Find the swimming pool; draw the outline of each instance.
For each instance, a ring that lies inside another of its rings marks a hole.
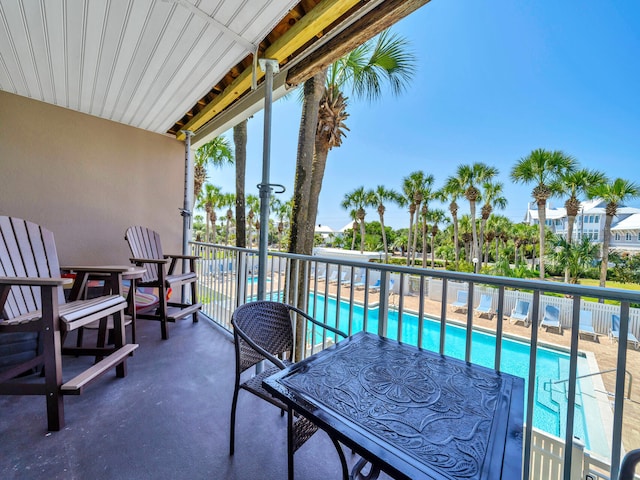
[[[539,346],[537,350],[536,367],[536,381],[533,426],[564,440],[566,423],[568,382],[564,381],[569,377],[569,354],[563,351]],[[608,448],[591,377],[578,379],[574,420],[574,435],[583,440],[587,449],[604,455],[608,455]],[[530,345],[525,342],[502,337],[501,371],[521,377],[525,380],[525,393],[528,387],[528,378]],[[495,356],[496,340],[495,335],[473,330],[472,335],[471,363],[492,368]],[[463,360],[466,344],[466,327],[448,324],[445,330],[445,354]],[[424,316],[422,335],[423,348],[438,352],[440,343],[440,321]],[[401,341],[417,346],[418,332],[418,316],[404,312],[402,316]],[[309,313],[321,321],[325,318],[325,299],[319,294],[316,303],[313,293],[309,296]],[[364,330],[364,307],[353,305],[352,332]],[[398,340],[398,312],[389,309],[387,337]],[[367,309],[366,332],[378,333],[378,307]],[[348,333],[349,315],[349,302],[340,302],[338,328]],[[330,297],[327,302],[327,322],[332,325],[336,316],[336,300]],[[582,353],[578,359],[578,377],[591,373],[586,357]]]

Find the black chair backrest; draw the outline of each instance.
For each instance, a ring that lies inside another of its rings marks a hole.
[[[15,277],[59,278],[61,274],[54,239],[52,232],[36,224],[22,219],[5,216],[0,216],[0,276]],[[20,286],[13,286],[9,294],[2,315],[6,320],[41,309],[40,287]],[[58,288],[58,304],[65,304],[63,289]]]
[[[266,351],[276,357],[286,353],[290,358],[293,347],[293,329],[289,310],[285,304],[269,301],[257,301],[242,305],[235,310],[232,320],[240,371],[244,371],[267,357],[258,352],[245,342],[238,334],[238,330]]]
[[[125,236],[131,251],[134,258],[159,260],[164,258],[160,240],[160,236],[157,232],[142,226],[132,226],[127,229]],[[142,279],[143,283],[157,281],[159,277],[158,268],[163,268],[163,265],[148,264],[141,265],[147,270]]]

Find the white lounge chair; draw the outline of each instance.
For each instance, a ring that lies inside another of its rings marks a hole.
[[[352,284],[353,288],[358,289],[356,290],[363,289],[364,289],[366,285],[365,280],[366,280],[366,276],[363,268],[361,270],[359,274],[358,280],[356,281]]]
[[[518,300],[514,308],[511,312],[510,319],[510,324],[517,324],[518,322],[522,322],[526,328],[530,323],[529,316],[530,302],[522,300]]]
[[[340,284],[344,286],[349,287],[351,286],[351,282],[350,273],[347,271],[343,271],[341,275],[341,277]]]
[[[580,310],[579,325],[579,334],[584,334],[593,336],[594,341],[597,341],[597,335],[594,329],[593,325],[592,316],[592,312],[588,310]]]
[[[329,283],[337,283],[338,279],[338,274],[337,270],[333,270],[328,280]]]
[[[374,293],[379,291],[380,289],[380,279],[377,279],[375,283],[369,287],[369,292]]]
[[[612,324],[609,335],[610,339],[614,339],[619,341],[620,331],[620,316],[612,313]],[[637,338],[633,333],[629,331],[627,337],[627,341],[633,343],[636,350],[638,350],[639,342]]]
[[[479,305],[475,309],[479,316],[488,315],[491,319],[494,313],[492,310],[492,297],[487,294],[482,294],[481,299]]]
[[[560,312],[558,308],[554,306],[548,305],[545,308],[545,312],[542,320],[539,327],[545,327],[548,332],[548,328],[558,328],[560,335],[562,332],[562,327],[560,323],[559,316]]]
[[[468,302],[468,292],[465,290],[457,290],[457,300],[450,305],[453,311],[464,310],[466,311]]]

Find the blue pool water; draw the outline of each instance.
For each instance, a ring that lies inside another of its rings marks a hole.
[[[258,276],[252,276],[247,278],[247,283],[250,284],[258,284]],[[272,279],[268,278],[266,280],[267,283],[271,282],[271,280]]]
[[[569,377],[569,354],[559,350],[538,347],[536,363],[536,382],[533,426],[563,439],[565,434],[568,382],[561,382]],[[595,444],[602,435],[599,412],[594,404],[594,395],[590,377],[578,381],[574,422],[574,435],[582,439],[587,449],[599,451]],[[525,379],[525,398],[528,386],[530,344],[503,337],[500,370]],[[471,362],[491,368],[494,367],[496,336],[473,330],[472,337]],[[445,354],[454,358],[464,359],[466,340],[466,328],[447,324],[445,332]],[[363,306],[354,305],[351,322],[353,333],[363,330],[374,333],[378,333],[378,308],[367,309],[366,318]],[[422,330],[422,348],[439,352],[441,322],[425,317]],[[404,312],[402,319],[401,341],[417,346],[418,334],[418,317]],[[314,296],[310,294],[309,313],[320,321],[325,319],[325,298],[318,295],[318,301],[314,303]],[[338,328],[348,333],[349,315],[349,303],[340,301]],[[398,312],[389,310],[387,337],[398,340]],[[330,298],[327,303],[327,323],[334,326],[336,317],[336,299]],[[590,373],[586,358],[583,354],[578,360],[578,376]]]

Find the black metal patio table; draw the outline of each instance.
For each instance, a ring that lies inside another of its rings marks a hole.
[[[266,379],[264,383],[265,388],[298,412],[315,422],[330,435],[352,449],[372,464],[369,478],[375,477],[380,469],[396,479],[521,479],[524,394],[524,379],[367,333],[360,332]],[[362,469],[362,461],[355,468]]]

